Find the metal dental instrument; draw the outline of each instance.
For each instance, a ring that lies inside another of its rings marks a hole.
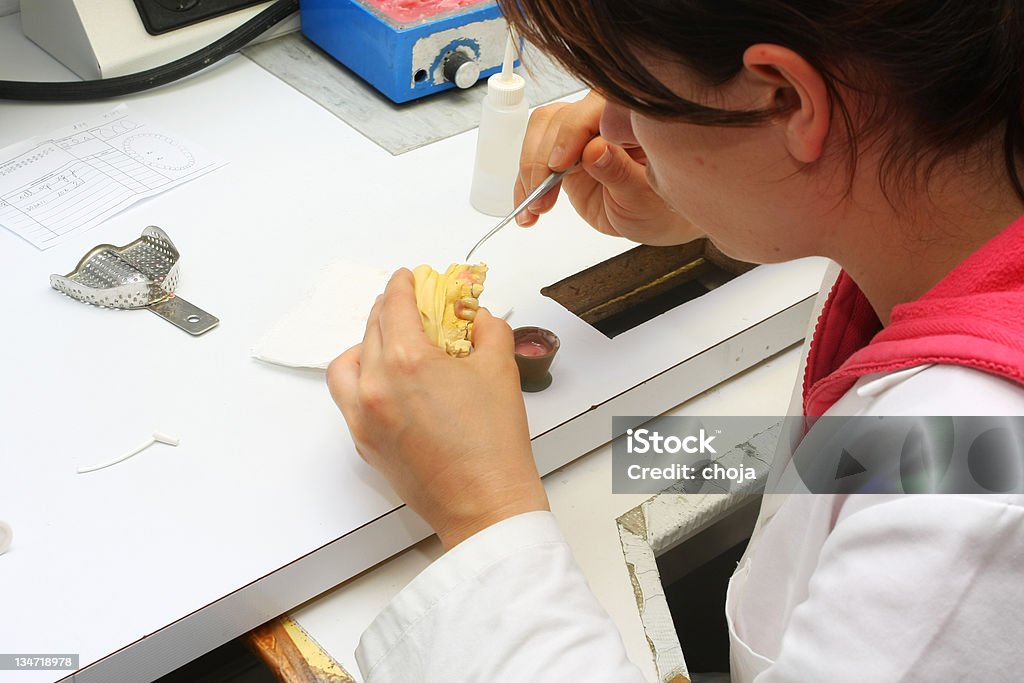
[[[105,244],[95,247],[83,257],[74,270],[67,275],[51,275],[50,282],[53,288],[81,302],[102,307],[121,309],[147,308],[192,335],[199,335],[217,326],[219,319],[174,294],[179,278],[179,252],[165,232],[158,227],[150,226],[145,229],[140,238],[122,247]]]
[[[579,166],[579,161],[564,171],[558,172],[549,176],[535,189],[510,213],[476,243],[466,256],[465,261],[468,262],[479,247],[512,221],[535,201],[547,193],[568,174]]]

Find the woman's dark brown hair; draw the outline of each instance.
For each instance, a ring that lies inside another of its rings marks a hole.
[[[1022,105],[1022,56],[1024,52],[1024,0],[497,0],[507,19],[528,41],[543,49],[598,92],[643,114],[678,119],[702,125],[755,125],[770,119],[777,111],[725,111],[682,99],[655,78],[636,57],[635,49],[681,62],[711,86],[726,84],[742,70],[745,49],[757,43],[779,44],[798,53],[823,74],[832,100],[847,126],[853,164],[857,155],[857,137],[884,126],[891,133],[883,170],[897,172],[904,177],[921,159],[933,162],[968,150],[998,131],[1002,135],[1006,169],[1018,193],[1024,199],[1024,185],[1018,172],[1019,156],[1024,149],[1024,111]],[[855,131],[850,110],[840,93],[842,87],[862,94],[857,107],[867,110],[860,129]]]

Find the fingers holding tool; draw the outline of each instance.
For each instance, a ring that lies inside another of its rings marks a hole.
[[[565,171],[580,159],[586,146],[599,132],[601,114],[605,103],[600,96],[592,93],[582,100],[571,104],[558,103],[539,108],[531,117],[527,130],[520,161],[520,171],[514,191],[514,203],[518,205],[553,172]],[[528,210],[522,213],[517,219],[520,225],[526,227],[534,225],[540,215],[551,210],[555,204],[561,188],[557,187],[535,201]],[[563,182],[571,182],[572,178],[566,177]]]

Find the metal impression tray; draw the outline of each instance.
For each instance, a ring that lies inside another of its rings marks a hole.
[[[78,301],[102,307],[125,309],[147,308],[192,335],[200,335],[219,324],[219,319],[174,295],[179,275],[179,253],[167,234],[157,226],[146,227],[140,238],[121,248],[106,244],[96,246],[83,257],[73,271],[65,276],[51,274],[50,281],[52,287]]]

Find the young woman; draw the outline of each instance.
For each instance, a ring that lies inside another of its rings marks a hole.
[[[661,246],[704,234],[733,258],[766,263],[822,254],[842,267],[811,344],[802,391],[806,415],[1024,415],[1024,219],[1024,190],[1019,173],[1024,133],[1024,5],[1016,0],[499,0],[512,25],[594,88],[582,102],[538,109],[528,131],[517,198],[547,175],[582,158],[582,168],[565,180],[563,190],[580,214],[598,230]],[[469,359],[451,360],[428,343],[421,330],[409,272],[399,271],[371,313],[363,344],[346,352],[329,369],[329,383],[360,452],[437,531],[448,552],[401,593],[364,635],[357,657],[368,681],[638,680],[615,630],[590,593],[550,513],[533,463],[508,327],[482,310],[475,323],[475,352]],[[755,537],[731,584],[727,605],[735,682],[1020,680],[1024,657],[1019,645],[1024,597],[1018,566],[1024,558],[1024,502],[1020,496],[794,496],[763,510]],[[531,225],[556,199],[539,200],[521,223]]]

